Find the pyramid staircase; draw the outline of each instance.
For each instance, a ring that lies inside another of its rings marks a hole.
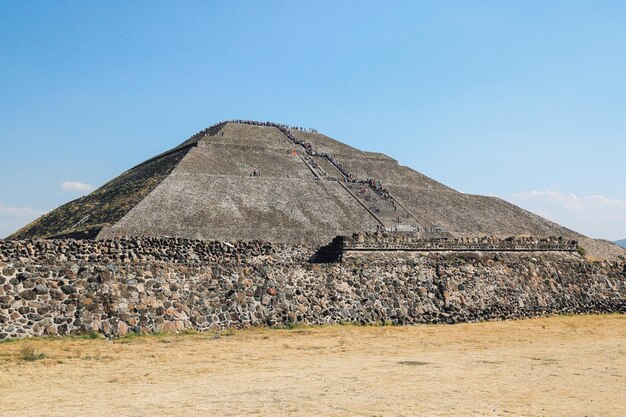
[[[301,150],[299,155],[312,172],[316,180],[336,181],[363,207],[375,218],[379,225],[379,230],[386,231],[409,232],[421,232],[432,237],[448,238],[452,235],[435,226],[425,227],[413,214],[394,198],[382,185],[380,181],[373,179],[357,179],[342,166],[332,154],[319,152],[314,149],[311,143],[298,139],[287,126],[275,125],[289,143],[300,146]]]

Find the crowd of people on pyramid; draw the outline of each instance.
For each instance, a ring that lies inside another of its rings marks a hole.
[[[314,157],[321,157],[327,159],[345,178],[348,182],[364,184],[371,188],[382,198],[391,203],[396,210],[396,202],[390,194],[388,190],[384,188],[380,180],[372,179],[356,179],[337,161],[333,155],[329,153],[316,151],[311,143],[300,139],[291,133],[291,130],[315,133],[319,132],[315,129],[307,129],[296,126],[290,126],[283,124],[279,124],[271,122],[264,122],[237,119],[219,122],[200,132],[198,134],[207,134],[212,129],[220,125],[228,123],[232,123],[266,127],[273,127],[279,130],[289,141],[302,147],[305,151],[307,155]],[[317,163],[313,161],[314,167],[319,167]]]

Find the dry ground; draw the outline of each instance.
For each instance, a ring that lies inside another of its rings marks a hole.
[[[499,416],[626,416],[626,315],[564,317],[518,321],[409,327],[366,327],[344,326],[303,328],[288,330],[254,329],[218,334],[153,336],[117,340],[47,339],[29,340],[0,344],[0,415],[5,416],[237,416],[252,415],[275,416],[432,416],[494,415]]]

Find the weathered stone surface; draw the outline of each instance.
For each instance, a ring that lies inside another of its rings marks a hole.
[[[63,275],[72,280],[81,272],[78,263],[100,263],[97,273],[89,276],[92,281],[101,281],[117,272],[123,263],[146,263],[157,261],[183,264],[180,271],[183,272],[186,265],[203,264],[224,260],[241,261],[242,257],[270,255],[278,251],[288,251],[294,256],[300,258],[309,257],[310,248],[259,241],[239,241],[231,243],[180,238],[150,237],[126,238],[111,240],[84,240],[62,239],[28,241],[0,240],[0,259],[16,263],[23,260],[42,265],[64,263]],[[16,268],[10,265],[3,268],[3,275],[11,279],[15,286],[32,278],[32,274],[28,272],[16,273]],[[48,271],[44,269],[38,273],[44,276]],[[83,274],[88,272],[83,268]]]
[[[38,284],[35,288],[35,292],[38,294],[44,294],[48,292],[48,288],[46,285],[42,284]]]
[[[126,336],[128,333],[128,326],[124,321],[120,321],[118,324],[118,327],[117,336],[122,337]]]
[[[388,252],[346,251],[340,263],[312,264],[307,260],[313,251],[311,247],[270,244],[266,242],[235,242],[231,244],[175,239],[143,239],[113,241],[68,241],[0,242],[0,252],[13,279],[0,287],[0,337],[21,337],[40,334],[61,335],[97,331],[108,337],[122,336],[131,332],[181,331],[189,328],[204,331],[236,327],[294,324],[373,323],[389,322],[397,324],[447,323],[530,317],[556,313],[626,312],[626,264],[622,262],[587,262],[575,253],[541,252]],[[30,290],[23,287],[25,282],[37,283]],[[136,253],[136,259],[127,260],[129,251]]]
[[[60,288],[62,292],[68,295],[71,294],[75,293],[76,291],[74,287],[70,285],[62,285]]]
[[[37,294],[33,291],[29,290],[24,290],[26,291],[22,291],[18,294],[20,298],[27,300],[34,300],[37,298]]]

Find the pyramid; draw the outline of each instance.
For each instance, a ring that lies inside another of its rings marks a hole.
[[[103,239],[127,236],[163,236],[230,241],[259,239],[273,242],[323,244],[338,235],[348,235],[358,231],[389,230],[438,233],[453,237],[530,235],[539,237],[560,236],[577,239],[604,257],[625,253],[615,245],[591,239],[495,197],[460,193],[399,163],[385,154],[361,151],[315,131],[266,122],[231,121],[222,122],[200,132],[181,144],[134,167],[88,195],[66,204],[46,214],[12,235],[8,239],[78,238]]]

